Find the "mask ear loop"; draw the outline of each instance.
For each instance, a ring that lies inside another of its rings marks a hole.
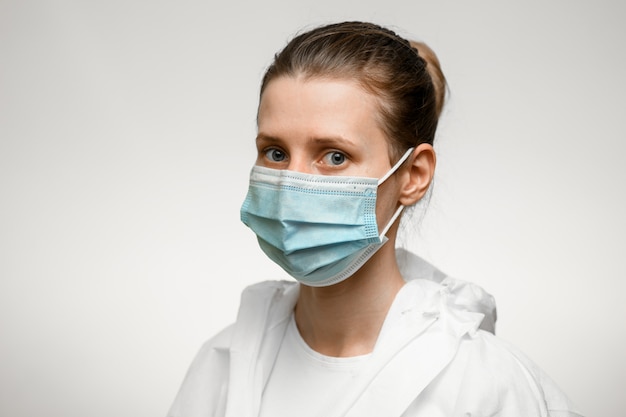
[[[415,148],[411,146],[405,153],[398,161],[383,177],[378,180],[378,185],[380,185],[385,181],[392,175],[393,175],[398,168],[406,161],[411,154]]]
[[[383,240],[383,238],[386,238],[386,234],[391,227],[395,222],[403,210],[405,206],[401,205],[400,205],[393,215],[388,223],[385,227],[382,232],[379,236],[379,239]]]
[[[405,153],[391,169],[378,181],[378,185],[380,185],[392,175],[397,171],[397,170],[408,158],[411,154],[415,148],[411,146]],[[381,240],[385,237],[388,231],[395,222],[403,210],[405,206],[400,205],[391,218],[379,236]]]

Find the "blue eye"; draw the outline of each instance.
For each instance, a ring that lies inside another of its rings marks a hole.
[[[346,155],[342,153],[337,151],[327,153],[324,158],[329,165],[338,166],[338,165],[342,165],[346,160]]]
[[[286,153],[279,149],[275,148],[272,148],[265,151],[265,157],[269,159],[270,161],[275,162],[281,162],[285,160],[287,156]]]

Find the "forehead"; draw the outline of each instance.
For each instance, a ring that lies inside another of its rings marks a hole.
[[[369,130],[375,136],[383,135],[379,125],[380,111],[376,97],[362,88],[359,83],[347,79],[325,78],[297,76],[283,76],[275,79],[268,83],[261,97],[258,115],[258,123],[259,131],[272,130],[286,130],[341,134],[352,133],[362,135]]]

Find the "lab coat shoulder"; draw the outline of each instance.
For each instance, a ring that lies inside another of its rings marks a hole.
[[[224,409],[229,376],[229,347],[232,336],[234,325],[230,325],[204,343],[192,362],[176,397],[168,413],[168,417],[205,417],[221,415],[220,410]]]
[[[423,415],[440,416],[480,416],[484,415],[522,417],[532,416],[543,417],[581,417],[567,397],[544,372],[522,353],[510,344],[486,331],[480,330],[464,336],[459,345],[455,357],[444,371],[439,374],[416,400],[404,416]]]
[[[480,342],[469,351],[476,360],[472,367],[477,368],[481,362],[489,364],[492,370],[508,370],[508,372],[497,372],[497,376],[490,381],[500,392],[500,396],[503,400],[499,405],[503,411],[501,415],[512,415],[512,410],[517,410],[519,415],[532,415],[530,411],[537,411],[536,415],[556,417],[582,417],[568,397],[560,389],[546,373],[516,347],[506,341],[491,334],[480,331],[477,336]],[[491,377],[492,373],[483,371],[484,376]],[[471,369],[470,372],[480,373],[478,369]],[[522,413],[526,406],[529,413]],[[535,399],[534,407],[531,398]]]
[[[242,292],[239,312],[236,322],[230,325],[204,343],[192,362],[167,416],[172,417],[215,417],[225,415],[229,397],[229,386],[235,385],[240,388],[237,393],[241,398],[247,393],[242,393],[245,386],[238,370],[255,360],[262,362],[271,360],[278,345],[282,328],[294,306],[298,287],[296,283],[283,281],[266,281],[249,286]],[[233,367],[233,355],[237,356]],[[237,403],[232,397],[229,401]],[[262,350],[260,341],[264,341]]]

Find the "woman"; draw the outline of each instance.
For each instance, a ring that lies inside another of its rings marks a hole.
[[[414,205],[425,196],[433,178],[436,160],[433,143],[445,93],[445,80],[435,56],[424,44],[412,44],[386,29],[369,23],[347,22],[317,28],[294,38],[276,57],[263,78],[258,113],[257,160],[251,174],[249,191],[241,210],[242,221],[256,233],[262,250],[300,283],[275,281],[258,284],[244,290],[237,322],[206,343],[192,365],[169,415],[173,417],[242,416],[577,416],[566,398],[538,368],[516,351],[492,335],[496,312],[492,298],[478,287],[449,278],[415,256],[394,248],[402,208]]]

